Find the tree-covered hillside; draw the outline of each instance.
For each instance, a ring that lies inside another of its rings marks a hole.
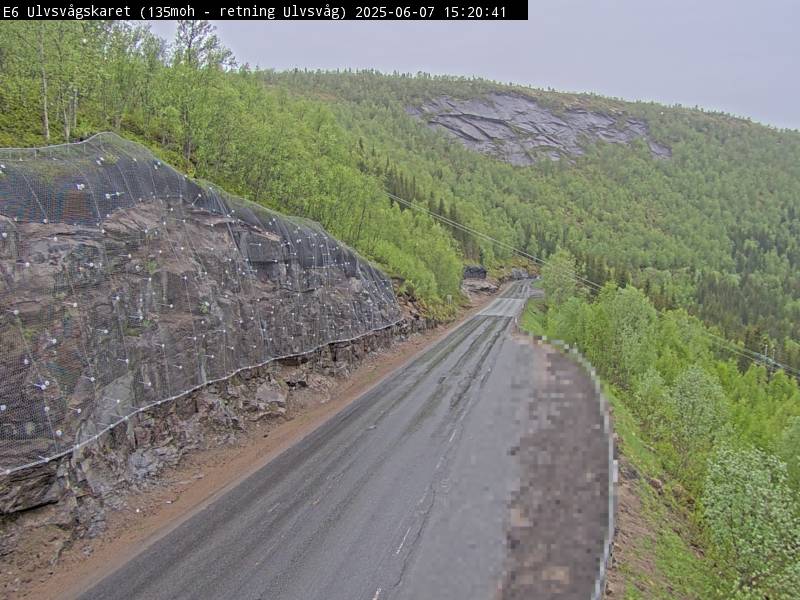
[[[358,73],[289,72],[264,74],[269,86],[286,87],[306,97],[328,100],[340,123],[360,136],[371,172],[384,175],[388,189],[430,204],[432,208],[544,259],[562,245],[578,256],[580,274],[598,283],[633,280],[661,308],[682,306],[721,328],[724,333],[795,366],[800,366],[800,195],[800,132],[777,130],[726,115],[647,103],[631,103],[588,95],[562,94],[463,79]],[[645,119],[654,138],[673,152],[670,159],[655,159],[645,145],[589,144],[584,156],[558,162],[545,160],[528,167],[515,167],[467,150],[444,134],[433,131],[408,115],[408,108],[435,97],[474,98],[497,90],[528,94],[556,112],[575,107]],[[479,247],[472,239],[457,239],[469,260],[506,258],[497,248]],[[414,186],[396,190],[397,172]]]
[[[575,271],[575,261],[566,250],[559,250],[541,271],[546,302],[532,301],[521,319],[522,327],[577,346],[598,372],[612,403],[622,471],[638,501],[649,504],[648,510],[621,494],[619,546],[625,546],[615,560],[618,578],[626,587],[616,592],[624,598],[771,599],[795,599],[800,584],[800,386],[785,374],[754,365],[742,373],[733,360],[720,360],[703,324],[680,308],[658,312],[640,290],[633,287],[620,288],[610,283],[592,298],[568,274]],[[643,535],[630,536],[632,512],[636,519],[634,526]],[[632,557],[637,555],[650,558],[646,567]]]
[[[470,235],[393,201],[386,192],[420,204],[432,213],[457,221],[545,260],[562,246],[577,256],[581,275],[598,283],[632,281],[660,308],[681,306],[720,328],[722,333],[797,369],[800,363],[800,132],[779,131],[737,118],[683,108],[505,86],[488,81],[418,75],[383,75],[371,72],[270,72],[239,66],[206,22],[181,22],[176,39],[168,44],[139,25],[116,22],[5,22],[0,27],[0,145],[33,145],[71,141],[108,128],[145,143],[176,166],[273,208],[311,218],[397,276],[433,310],[446,312],[448,296],[458,298],[462,262],[479,262],[495,268],[512,258],[507,248]],[[469,150],[410,115],[409,110],[434,97],[478,98],[499,90],[528,95],[556,114],[574,107],[646,121],[652,139],[671,150],[671,159],[656,159],[643,141],[625,144],[586,143],[584,156],[518,168]]]

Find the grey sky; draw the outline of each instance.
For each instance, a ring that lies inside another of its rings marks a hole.
[[[590,91],[617,97],[648,100],[721,110],[780,127],[800,128],[800,0],[538,0],[529,2],[528,22],[312,22],[216,21],[220,37],[234,51],[239,61],[268,68],[376,68],[385,72],[426,72],[440,74],[476,75],[496,80],[573,91]],[[153,30],[171,39],[175,25],[167,22],[154,23]]]

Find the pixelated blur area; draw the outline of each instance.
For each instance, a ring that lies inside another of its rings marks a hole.
[[[389,279],[311,221],[286,217],[181,175],[141,146],[106,132],[79,143],[36,149],[0,150],[0,267],[4,275],[0,287],[0,398],[0,469],[9,472],[71,452],[134,414],[245,369],[282,357],[300,355],[328,343],[352,339],[393,324],[401,317]]]
[[[536,342],[534,359],[539,363],[527,423],[515,452],[519,462],[521,476],[519,489],[514,490],[509,507],[508,551],[501,597],[510,600],[537,598],[601,598],[614,528],[614,494],[615,464],[607,404],[601,393],[593,368],[575,352],[560,344],[566,351],[562,352],[547,344]]]

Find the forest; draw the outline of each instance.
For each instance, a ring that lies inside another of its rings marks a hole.
[[[608,281],[633,284],[642,289],[659,309],[680,307],[716,326],[721,334],[797,370],[800,365],[800,270],[800,132],[780,131],[728,115],[648,103],[632,103],[590,95],[566,94],[457,78],[363,72],[294,72],[263,74],[271,85],[284,85],[305,97],[327,99],[341,124],[367,142],[372,172],[384,175],[390,191],[429,205],[434,210],[544,260],[562,246],[578,258],[578,274],[600,285]],[[409,118],[406,109],[430,97],[468,98],[498,90],[528,94],[554,111],[577,107],[644,118],[657,141],[673,150],[670,160],[655,160],[642,142],[631,145],[594,144],[572,161],[543,161],[531,167],[515,167],[472,152]],[[492,265],[509,257],[501,248],[454,235],[464,258]],[[396,183],[402,176],[406,184],[398,189]]]
[[[396,278],[400,292],[415,296],[432,315],[448,319],[461,299],[460,284],[464,264],[480,263],[496,273],[519,259],[512,248],[534,257],[533,269],[542,269],[548,305],[526,314],[528,328],[577,345],[591,361],[641,435],[690,516],[694,543],[705,550],[711,568],[689,597],[790,598],[800,587],[800,508],[800,393],[795,375],[800,371],[800,132],[774,129],[734,116],[688,108],[510,86],[479,79],[365,71],[271,71],[238,64],[207,21],[179,22],[175,39],[167,42],[136,22],[0,22],[0,146],[33,146],[78,141],[106,129],[145,144],[176,168],[279,211],[312,219]],[[671,150],[670,159],[655,159],[644,144],[587,144],[583,156],[516,167],[468,150],[408,115],[408,109],[435,97],[474,98],[499,89],[529,95],[555,112],[576,107],[624,114],[645,120],[654,139]],[[461,224],[483,235],[474,236],[451,223]]]
[[[766,360],[800,368],[800,132],[781,131],[720,113],[502,85],[477,79],[371,72],[275,72],[238,64],[207,21],[180,22],[175,40],[161,40],[142,25],[123,22],[7,22],[0,27],[0,146],[27,146],[77,141],[101,130],[113,130],[150,146],[157,154],[193,176],[212,180],[230,191],[285,212],[311,218],[395,276],[433,312],[448,313],[447,297],[458,298],[462,264],[476,261],[494,269],[511,259],[510,246],[545,260],[561,246],[577,256],[580,275],[600,285],[611,280],[641,288],[659,309],[683,307]],[[554,111],[577,106],[600,111],[617,111],[646,121],[654,139],[673,150],[670,160],[655,160],[643,145],[591,144],[580,158],[519,168],[474,153],[408,116],[407,109],[435,96],[475,97],[497,89],[529,94]],[[501,246],[437,221],[440,215],[502,241]],[[431,212],[411,211],[393,201],[387,192],[418,204]]]

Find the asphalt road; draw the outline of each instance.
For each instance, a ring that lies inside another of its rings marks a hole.
[[[251,599],[282,600],[491,599],[505,597],[499,589],[508,569],[510,497],[520,490],[525,477],[515,451],[528,428],[531,403],[535,402],[535,348],[513,337],[513,321],[529,292],[529,282],[516,282],[506,293],[417,358],[361,397],[326,424],[114,572],[81,597],[88,599]],[[573,597],[590,598],[590,581],[584,592]]]

